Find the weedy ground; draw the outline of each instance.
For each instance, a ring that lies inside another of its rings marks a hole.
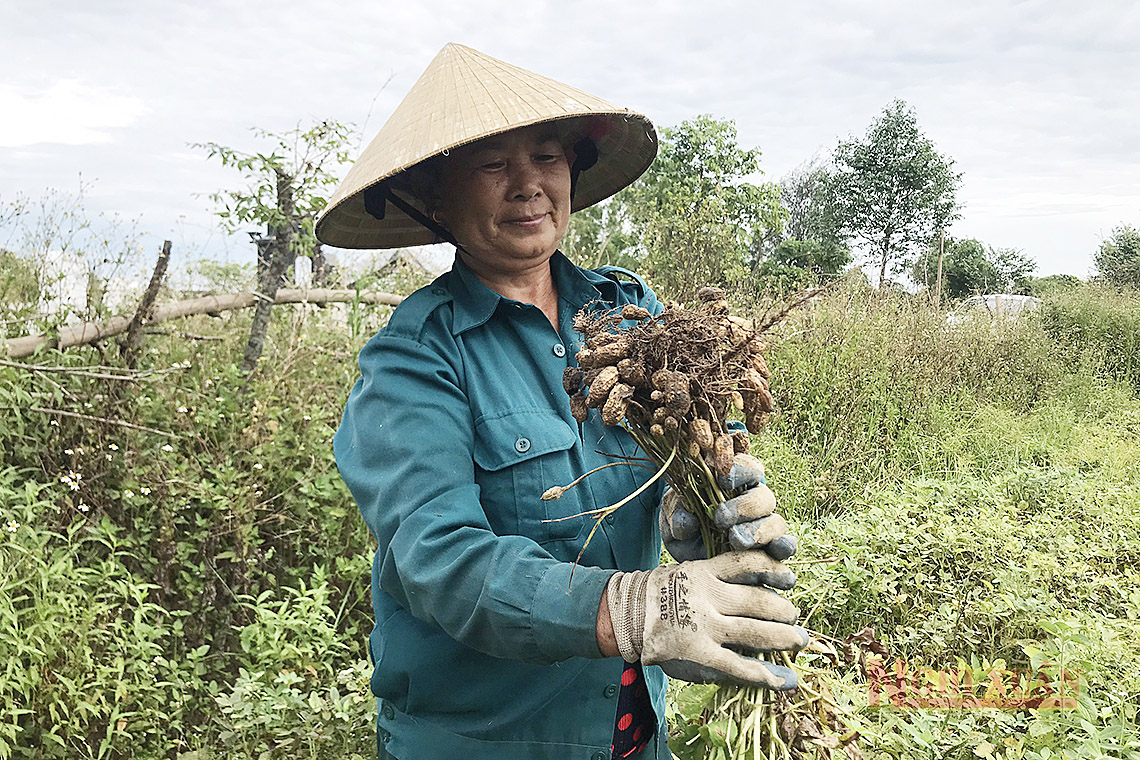
[[[1056,297],[1030,321],[947,326],[941,314],[910,298],[853,287],[828,293],[781,326],[768,357],[778,414],[752,444],[801,543],[795,601],[835,650],[802,654],[802,665],[826,670],[832,694],[858,715],[863,756],[887,758],[1139,758],[1140,634],[1140,371],[1128,347],[1140,345],[1140,299],[1090,288]],[[0,369],[0,758],[373,758],[375,705],[367,693],[370,538],[335,470],[329,443],[356,373],[355,352],[386,317],[386,310],[350,304],[346,309],[278,308],[265,358],[247,396],[236,375],[249,315],[194,318],[149,336],[138,374],[122,380],[111,348],[44,352],[29,363],[69,370]],[[1079,696],[1073,709],[924,709],[870,705],[866,674],[877,659],[923,671],[1064,670],[1079,675]],[[686,686],[671,691],[672,743],[679,757],[714,756],[730,727],[699,721],[712,689]]]
[[[753,451],[768,464],[768,480],[801,540],[799,582],[793,596],[813,630],[832,638],[833,652],[802,655],[803,664],[831,670],[836,699],[858,711],[863,756],[950,758],[1140,757],[1136,713],[1140,698],[1140,564],[1140,405],[1135,364],[1120,359],[1120,348],[1139,337],[1140,302],[1132,295],[1088,289],[1053,300],[1037,318],[1016,322],[976,322],[950,328],[938,313],[908,299],[852,290],[833,293],[784,327],[785,339],[768,355],[778,407],[768,434],[754,438]],[[945,683],[968,672],[995,707],[976,707],[959,698],[954,709],[897,708],[883,694],[873,707],[866,659],[907,669],[911,696],[925,686],[932,697],[967,694]],[[710,687],[686,687],[677,692],[674,748],[681,757],[716,756],[722,738],[695,720],[710,699]],[[1018,685],[1024,692],[1078,694],[1070,709],[1018,709]]]

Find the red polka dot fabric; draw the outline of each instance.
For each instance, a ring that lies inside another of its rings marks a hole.
[[[655,734],[657,726],[657,718],[651,704],[640,661],[636,663],[625,663],[620,682],[621,686],[618,697],[614,736],[611,750],[613,758],[630,758],[641,752]]]

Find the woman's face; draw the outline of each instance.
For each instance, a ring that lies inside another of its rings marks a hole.
[[[568,225],[570,210],[570,172],[565,150],[546,125],[536,125],[484,139],[453,151],[443,164],[440,186],[442,190],[437,215],[471,257],[475,268],[499,276],[522,272],[548,260],[562,240]]]

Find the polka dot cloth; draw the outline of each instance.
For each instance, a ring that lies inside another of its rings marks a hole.
[[[613,758],[629,758],[638,754],[654,736],[657,726],[657,718],[651,704],[640,661],[636,663],[624,663],[624,669],[621,676],[621,688],[618,695],[615,728],[611,750]]]

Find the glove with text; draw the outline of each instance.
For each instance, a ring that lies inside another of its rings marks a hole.
[[[794,573],[763,551],[729,552],[710,559],[687,561],[646,571],[618,572],[609,580],[606,591],[609,612],[619,652],[626,661],[660,665],[670,677],[698,683],[718,682],[788,691],[798,685],[797,675],[789,668],[760,660],[741,652],[798,651],[810,641],[806,630],[794,624],[799,612],[792,603],[769,588],[790,589],[795,583]]]

